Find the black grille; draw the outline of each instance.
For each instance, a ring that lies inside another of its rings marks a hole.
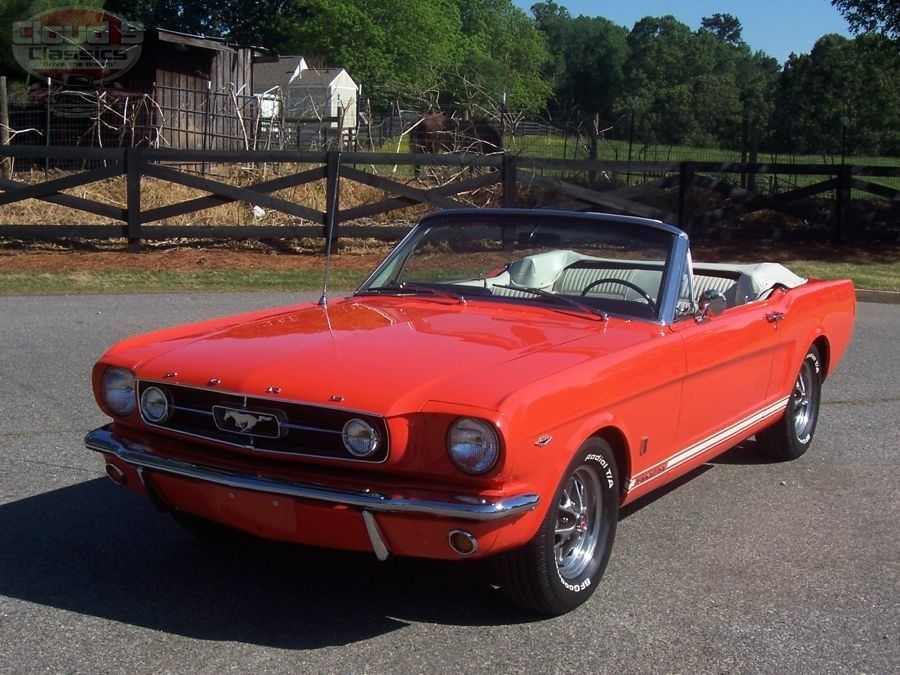
[[[332,408],[260,398],[249,397],[212,390],[147,381],[138,381],[138,397],[151,385],[165,391],[172,403],[173,411],[167,419],[155,423],[144,418],[145,422],[156,427],[233,445],[252,450],[370,462],[382,462],[388,455],[388,436],[385,421],[378,416]],[[353,418],[362,419],[377,430],[381,442],[373,455],[360,459],[347,451],[342,441],[341,432],[346,422]]]

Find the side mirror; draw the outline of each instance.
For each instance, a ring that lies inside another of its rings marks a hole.
[[[703,291],[698,304],[698,310],[694,318],[697,323],[701,323],[721,314],[726,309],[727,301],[724,295],[721,291],[714,289]]]

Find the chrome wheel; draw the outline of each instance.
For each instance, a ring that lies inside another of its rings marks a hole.
[[[495,557],[501,587],[508,596],[520,605],[539,612],[558,615],[571,610],[585,602],[595,590],[605,570],[611,551],[617,524],[620,493],[615,452],[604,438],[592,437],[584,441],[561,476],[536,535],[524,546],[503,552]]]
[[[817,404],[818,389],[812,385],[816,375],[816,360],[806,357],[802,366],[796,382],[791,399],[791,408],[794,432],[799,441],[805,443],[811,435],[815,421],[814,414]]]
[[[601,527],[602,503],[601,499],[602,495],[599,478],[595,470],[589,466],[582,466],[574,471],[563,490],[557,507],[554,548],[555,559],[558,572],[563,579],[570,580],[580,576],[593,559]]]
[[[777,460],[793,460],[803,455],[811,444],[816,428],[821,398],[821,390],[823,371],[818,348],[812,344],[802,362],[783,416],[767,428],[757,433],[757,439],[764,451]]]

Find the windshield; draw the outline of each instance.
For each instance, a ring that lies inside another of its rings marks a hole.
[[[550,305],[561,311],[599,314],[607,313],[652,320],[657,318],[659,298],[676,235],[668,230],[640,223],[582,217],[557,217],[536,211],[532,217],[520,212],[513,217],[494,212],[487,215],[472,214],[425,219],[398,247],[359,290],[360,294],[420,294],[438,297]]]

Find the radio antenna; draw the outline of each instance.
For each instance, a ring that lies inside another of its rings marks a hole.
[[[329,152],[327,156],[326,189],[325,233],[326,237],[326,258],[325,262],[322,294],[318,302],[319,306],[327,307],[327,290],[335,223],[338,211],[339,195],[339,183],[340,152]]]

